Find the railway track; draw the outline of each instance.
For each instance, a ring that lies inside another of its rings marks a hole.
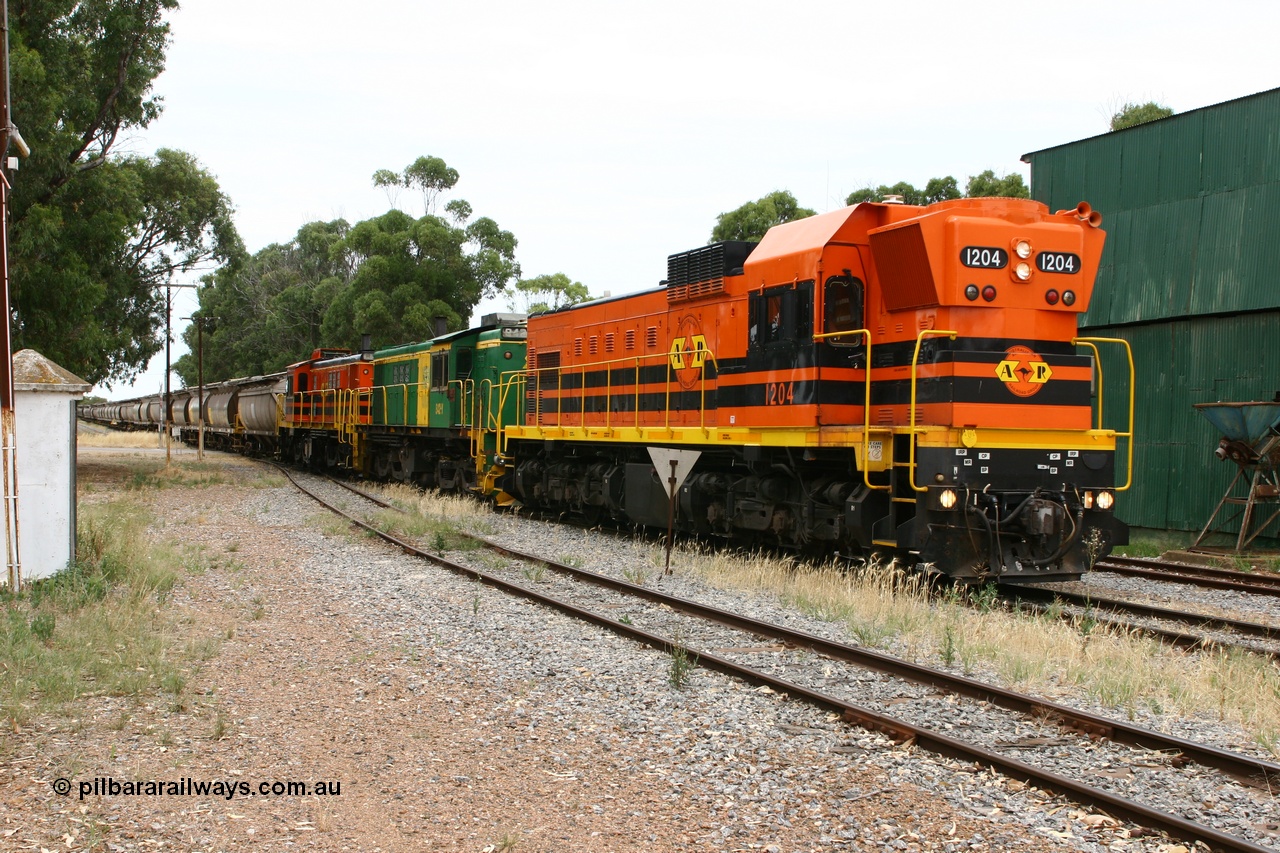
[[[1174,583],[1183,583],[1213,589],[1230,590],[1266,596],[1280,597],[1280,574],[1243,572],[1188,564],[1176,564],[1140,558],[1119,557],[1113,555],[1099,561],[1094,567],[1095,571],[1106,572]]]
[[[1084,612],[1097,623],[1121,631],[1150,636],[1177,647],[1191,649],[1213,649],[1263,655],[1280,662],[1280,626],[1204,614],[1199,614],[1122,599],[1016,583],[1004,588],[1007,599],[1014,603],[1031,604],[1040,614],[1048,613],[1053,602],[1072,604],[1079,609],[1062,611],[1061,618],[1076,621]],[[1134,568],[1126,574],[1174,582],[1194,576],[1181,573],[1182,565],[1169,573],[1150,568],[1158,562],[1133,558],[1111,558]],[[384,508],[392,508],[390,504],[340,478],[327,478],[331,482]],[[1206,568],[1208,578],[1226,584],[1226,579],[1216,578],[1220,574],[1237,575],[1248,574]],[[1253,592],[1253,587],[1215,584],[1213,588]],[[1098,563],[1098,571],[1113,571],[1110,561]],[[1134,618],[1158,620],[1169,625],[1134,622]],[[1199,631],[1193,632],[1171,626],[1184,625]],[[1280,576],[1276,588],[1280,594]]]
[[[681,652],[702,666],[804,701],[839,715],[848,722],[949,757],[976,764],[1103,809],[1112,815],[1220,850],[1256,851],[1280,848],[1259,846],[1249,839],[1142,804],[1111,787],[1088,785],[1066,773],[1012,756],[1025,751],[1044,761],[1048,757],[1040,746],[1123,750],[1113,761],[1154,772],[1157,766],[1168,773],[1190,761],[1266,790],[1280,786],[1280,765],[1151,731],[820,637],[671,596],[656,590],[488,542],[486,546],[513,562],[496,570],[451,560],[381,531],[303,485],[294,473],[284,472],[296,486],[333,511],[402,549],[474,580],[535,601],[667,653]],[[947,726],[964,731],[965,725],[941,722],[947,706],[963,702],[966,714],[988,713],[995,707],[1016,715],[1003,725],[1014,741],[981,742],[959,739],[941,729]],[[878,679],[896,679],[904,702],[892,705],[895,713],[851,701],[847,695]],[[385,507],[387,503],[342,482],[341,487]],[[798,667],[796,659],[818,655],[825,664]],[[545,579],[516,564],[554,570]],[[831,668],[832,660],[854,665],[862,672]],[[747,665],[743,659],[767,657],[766,665]],[[1044,739],[1046,726],[1059,735]],[[761,639],[774,641],[762,648]]]
[[[1084,613],[1099,623],[1120,630],[1144,634],[1183,648],[1209,648],[1259,654],[1280,662],[1280,627],[1219,616],[1200,614],[1133,601],[1034,585],[1008,585],[1002,588],[1007,598],[1014,603],[1031,602],[1039,612],[1047,612],[1053,602],[1072,604],[1075,609],[1062,612],[1063,619],[1077,619]],[[1195,633],[1173,627],[1178,625],[1199,629]],[[1136,619],[1158,620],[1161,624],[1133,621]],[[1131,618],[1112,618],[1109,614]]]

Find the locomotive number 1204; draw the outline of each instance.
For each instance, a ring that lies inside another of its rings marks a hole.
[[[772,406],[781,405],[788,405],[794,402],[794,382],[777,382],[766,384],[766,405]]]

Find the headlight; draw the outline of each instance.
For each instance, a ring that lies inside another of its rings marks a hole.
[[[1016,265],[1015,273],[1019,281],[1026,281],[1030,279],[1031,275],[1031,266],[1024,262]]]
[[[1102,491],[1097,496],[1096,502],[1098,507],[1103,510],[1110,510],[1114,504],[1114,495],[1108,491]]]
[[[1026,259],[1030,257],[1032,253],[1032,247],[1028,240],[1018,240],[1015,244],[1015,252],[1019,258]]]
[[[951,489],[944,489],[939,496],[939,502],[944,509],[953,509],[957,502],[957,495],[955,491]]]

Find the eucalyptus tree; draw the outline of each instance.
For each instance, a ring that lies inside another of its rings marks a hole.
[[[232,206],[215,179],[191,154],[165,149],[148,156],[118,153],[119,140],[153,122],[162,111],[151,85],[163,68],[170,33],[164,15],[177,8],[177,0],[27,0],[13,5],[10,15],[12,116],[32,151],[13,178],[10,211],[11,336],[14,347],[32,347],[91,382],[125,382],[141,371],[164,343],[159,333],[165,322],[163,285],[210,262],[236,263],[244,252],[232,221]]]
[[[488,217],[474,218],[470,203],[453,198],[444,205],[444,217],[430,212],[418,218],[398,208],[351,225],[341,220],[303,225],[291,241],[266,247],[244,263],[221,268],[199,292],[206,357],[206,381],[275,371],[309,356],[316,347],[357,348],[367,333],[376,347],[412,342],[432,337],[441,318],[449,329],[463,328],[480,300],[504,293],[521,274],[515,259],[516,238]],[[423,204],[434,211],[442,195],[456,183],[459,175],[439,158],[422,157],[401,173],[379,170],[372,179],[375,186],[418,190],[432,195]],[[179,375],[191,385],[197,368],[188,355],[178,362]],[[197,329],[185,332],[187,343],[195,352]]]
[[[850,193],[846,199],[846,204],[855,204],[863,202],[882,202],[888,197],[898,197],[904,204],[923,205],[963,198],[998,196],[1020,198],[1029,198],[1029,192],[1020,174],[1014,173],[998,177],[989,169],[968,179],[962,193],[954,176],[937,177],[930,179],[922,190],[903,180],[893,185],[869,186]]]
[[[1112,132],[1141,124],[1172,116],[1175,111],[1171,108],[1152,101],[1141,104],[1133,103],[1126,103],[1111,117],[1108,129]]]
[[[750,201],[731,211],[719,214],[711,235],[711,242],[732,241],[759,241],[770,228],[776,225],[815,215],[815,210],[800,207],[794,196],[787,190],[777,190],[754,201]]]

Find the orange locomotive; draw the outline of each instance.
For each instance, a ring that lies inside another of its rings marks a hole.
[[[666,528],[669,522],[668,477],[657,472],[648,449],[683,450],[694,466],[676,491],[675,528],[740,541],[856,555],[883,548],[929,570],[966,580],[1076,577],[1128,535],[1113,513],[1116,485],[1117,438],[1132,437],[1132,403],[1127,432],[1102,429],[1091,402],[1100,381],[1096,342],[1076,338],[1077,318],[1089,303],[1105,236],[1088,205],[1052,214],[1039,202],[1010,199],[966,199],[927,206],[862,204],[775,227],[758,243],[720,243],[669,257],[668,280],[658,289],[535,315],[528,320],[528,368],[515,382],[525,399],[523,422],[505,427],[505,491],[524,504]]]
[[[281,457],[299,464],[306,464],[318,468],[351,468],[353,453],[370,424],[370,404],[374,373],[373,354],[367,335],[358,354],[346,349],[316,349],[309,360],[290,365],[286,370],[278,427]]]

